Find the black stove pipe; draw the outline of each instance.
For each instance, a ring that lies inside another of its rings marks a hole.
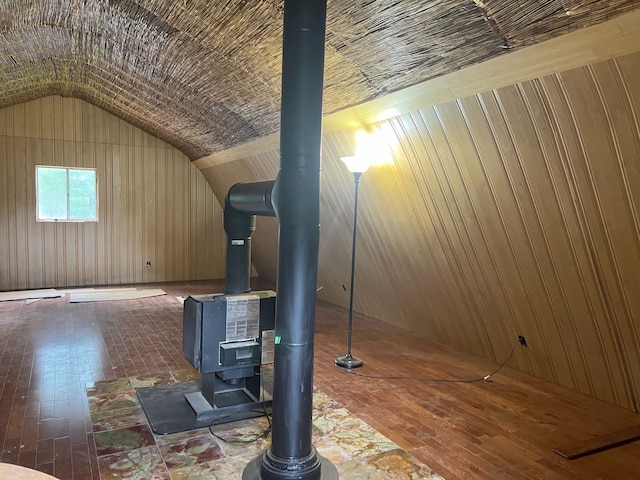
[[[336,467],[318,455],[312,443],[313,371],[315,317],[319,235],[320,160],[326,11],[326,0],[284,0],[284,20],[280,146],[280,170],[272,192],[272,201],[279,224],[276,317],[273,399],[272,444],[265,453],[248,464],[243,473],[243,480],[305,480],[338,479]]]
[[[224,212],[224,227],[227,237],[226,270],[226,279],[225,294],[238,294],[250,292],[251,264],[251,237],[256,227],[256,215],[275,216],[271,198],[274,181],[266,182],[240,183],[231,186],[225,199]]]

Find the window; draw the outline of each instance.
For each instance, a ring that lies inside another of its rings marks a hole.
[[[37,221],[44,221],[89,222],[98,220],[97,215],[97,185],[96,170],[89,168],[76,168],[41,166],[36,166],[36,191]]]

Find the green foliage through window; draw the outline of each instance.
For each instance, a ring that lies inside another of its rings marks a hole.
[[[97,221],[97,182],[95,169],[37,166],[36,169],[37,221]]]

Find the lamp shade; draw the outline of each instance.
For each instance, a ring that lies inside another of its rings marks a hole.
[[[350,172],[357,173],[363,173],[367,171],[370,165],[370,161],[366,158],[362,156],[349,156],[345,157],[341,157],[341,159],[346,165]]]

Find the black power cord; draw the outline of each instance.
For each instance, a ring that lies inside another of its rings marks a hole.
[[[268,427],[262,432],[255,437],[243,438],[227,438],[220,436],[213,431],[211,425],[209,428],[209,432],[217,439],[225,443],[236,444],[250,444],[267,437],[271,433],[272,427],[271,416],[267,411],[264,391],[263,378],[263,369],[261,364],[259,373],[260,377],[260,388],[262,395],[262,410],[268,422]]]
[[[423,377],[401,376],[373,375],[363,374],[353,370],[336,367],[343,372],[365,378],[374,379],[401,380],[407,380],[429,382],[460,383],[470,383],[486,381],[492,376],[499,372],[508,362],[512,357],[518,345],[521,345],[519,340],[513,347],[509,355],[496,370],[482,377],[471,379],[447,379]]]
[[[220,440],[225,443],[238,444],[248,444],[253,443],[263,438],[267,438],[271,431],[272,427],[270,416],[266,412],[265,408],[265,414],[269,423],[268,428],[258,435],[254,437],[246,438],[239,438],[235,439],[229,438],[225,438],[219,435],[212,431],[212,427],[209,427],[209,431],[216,439]]]

